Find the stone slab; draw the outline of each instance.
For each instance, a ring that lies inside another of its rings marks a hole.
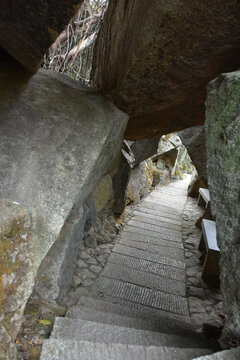
[[[169,200],[165,199],[159,199],[155,197],[148,197],[147,200],[148,202],[153,204],[162,206],[170,210],[168,211],[171,212],[171,210],[175,210],[173,211],[177,213],[181,212],[184,206],[184,203],[180,203],[173,201],[170,202]]]
[[[222,350],[224,351],[217,352],[211,355],[202,356],[197,358],[194,358],[194,360],[239,360],[240,358],[240,347],[235,347],[237,348],[233,348],[226,350]]]
[[[194,336],[194,338],[199,338],[199,334],[196,333],[196,328],[195,324],[191,321],[189,316],[180,315],[171,313],[161,310],[152,308],[139,304],[126,301],[126,300],[115,297],[111,297],[100,293],[94,293],[96,294],[86,297],[82,296],[79,301],[76,307],[82,306],[101,311],[105,312],[109,312],[130,317],[139,318],[153,322],[159,325],[165,333],[169,333],[167,332],[178,334],[189,336],[189,337]]]
[[[168,186],[170,185],[165,185],[167,186],[162,186],[160,187],[156,190],[152,191],[152,193],[155,197],[156,196],[166,195],[172,197],[170,196],[177,198],[175,197],[185,198],[187,193],[185,189],[181,190],[180,190],[176,187],[172,188]]]
[[[186,284],[183,282],[171,279],[164,277],[160,277],[156,275],[138,270],[129,268],[115,263],[108,263],[105,268],[99,277],[107,277],[138,285],[140,286],[158,290],[168,293],[182,296],[186,296]]]
[[[163,223],[176,225],[180,227],[181,227],[181,220],[175,220],[164,216],[164,214],[160,215],[157,213],[153,211],[153,213],[146,212],[146,208],[144,212],[141,208],[136,208],[138,209],[133,211],[133,215],[139,216],[143,217],[147,219],[152,219]]]
[[[186,278],[185,270],[161,264],[146,260],[137,258],[130,256],[125,255],[112,252],[110,257],[109,258],[108,263],[120,264],[126,267],[131,268],[132,268],[150,273],[161,277],[165,277],[171,279],[185,282]]]
[[[120,238],[120,240],[119,244],[121,244],[134,248],[139,249],[150,252],[151,253],[162,255],[175,259],[179,260],[184,261],[184,250],[180,248],[176,247],[177,248],[173,247],[165,246],[162,244],[152,244],[136,241],[129,240],[128,238]]]
[[[181,296],[164,293],[164,292],[146,288],[133,284],[108,278],[99,277],[96,281],[93,288],[93,293],[101,291],[100,292],[109,296],[119,297],[130,302],[137,303],[153,308],[162,310],[181,315],[188,316],[188,306],[186,298]]]
[[[83,360],[149,360],[190,360],[194,357],[211,353],[210,349],[184,349],[175,347],[152,346],[146,347],[139,345],[108,344],[103,343],[68,340],[61,340],[51,339],[44,341],[40,360],[79,360],[80,357]]]
[[[165,192],[159,192],[155,193],[151,193],[148,195],[148,199],[155,200],[160,203],[162,202],[166,203],[164,202],[175,203],[178,207],[181,203],[181,205],[184,205],[186,201],[186,196],[180,196],[176,194],[174,195],[172,194],[170,195]],[[176,202],[176,201],[178,201],[177,205]]]
[[[146,197],[146,200],[144,199],[141,204],[144,208],[146,206],[152,209],[156,210],[161,211],[164,213],[170,214],[173,215],[178,216],[178,220],[180,218],[181,214],[181,210],[177,209],[173,208],[175,207],[170,207],[160,203],[149,200]]]
[[[158,231],[154,231],[149,228],[150,229],[145,228],[143,224],[142,226],[140,222],[141,227],[137,226],[130,225],[130,224],[125,226],[125,231],[144,235],[153,237],[167,240],[170,242],[176,242],[181,243],[181,237],[174,236],[170,234],[170,235],[166,233],[162,232],[162,233]]]
[[[182,249],[184,248],[182,243],[173,241],[170,241],[167,239],[160,237],[151,236],[138,233],[139,232],[128,231],[128,228],[125,229],[121,234],[121,239],[127,239],[132,241],[133,243],[134,241],[143,242],[148,244],[152,244],[162,246],[166,246],[175,248]]]
[[[181,233],[179,230],[171,229],[170,227],[168,228],[160,226],[156,220],[155,223],[156,224],[147,223],[137,219],[133,216],[128,222],[128,225],[146,229],[151,231],[158,232],[169,235],[176,236],[177,238],[181,238]]]
[[[173,210],[160,205],[157,205],[147,201],[148,200],[143,200],[141,203],[141,208],[139,205],[139,209],[141,209],[141,211],[146,212],[153,214],[155,214],[161,216],[179,221],[181,218],[181,212],[177,211],[170,211]]]
[[[93,309],[95,308],[76,305],[70,308],[67,313],[66,317],[74,319],[79,319],[86,320],[113,325],[124,326],[129,328],[133,328],[137,329],[160,332],[161,330],[163,333],[164,326],[162,326],[160,321],[154,321],[154,319],[144,319],[137,317],[120,314],[114,312],[102,311]]]
[[[99,342],[107,344],[119,344],[140,345],[149,346],[154,345],[158,347],[160,343],[163,346],[172,346],[173,344],[177,347],[189,348],[200,345],[190,341],[189,339],[183,336],[150,331],[124,327],[113,325],[78,319],[62,318],[59,317],[55,319],[54,326],[51,335],[51,339],[65,339],[83,341]]]
[[[135,232],[124,230],[123,231],[121,234],[121,240],[126,239],[133,241],[144,242],[144,243],[153,244],[161,246],[161,245],[175,248],[182,249],[184,248],[182,243],[173,241],[168,241],[170,240],[160,237],[156,237],[142,234]]]
[[[113,252],[122,254],[130,256],[137,258],[148,260],[153,262],[167,265],[182,269],[185,269],[185,263],[182,261],[170,258],[166,256],[152,253],[142,250],[133,248],[120,244],[116,244],[115,248],[114,246]]]
[[[175,224],[169,221],[169,222],[162,221],[158,219],[156,218],[158,217],[152,218],[148,216],[144,216],[144,214],[142,213],[137,212],[133,212],[133,216],[132,219],[134,220],[143,222],[149,224],[155,225],[160,227],[164,229],[169,229],[174,230],[180,232],[181,230],[181,223],[179,224]]]

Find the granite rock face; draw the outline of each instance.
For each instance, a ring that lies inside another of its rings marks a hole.
[[[151,176],[146,162],[144,161],[139,164],[139,165],[135,167],[131,170],[128,185],[126,191],[126,204],[133,202],[138,202],[142,197],[148,193],[151,187],[152,183],[152,176]]]
[[[149,158],[157,153],[159,142],[160,141],[159,137],[157,137],[150,139],[146,139],[140,140],[133,142],[130,146],[134,156],[134,166],[138,165],[141,162]]]
[[[224,71],[232,71],[238,68],[240,63],[239,55],[240,49],[240,3],[234,0],[226,1],[218,0],[213,2],[190,0],[176,0],[172,1],[158,0],[151,1],[145,0],[112,0],[109,4],[102,26],[95,45],[92,76],[93,84],[102,89],[104,93],[108,95],[118,107],[128,113],[130,117],[125,137],[131,140],[164,135],[168,133],[204,123],[204,103],[207,83]]]
[[[201,126],[197,127],[193,127],[185,129],[178,133],[180,137],[182,142],[187,149],[189,155],[193,163],[197,170],[199,176],[202,181],[207,185],[207,172],[206,167],[207,157],[206,152],[205,135],[205,131],[204,126]]]
[[[221,251],[221,287],[223,295],[223,303],[227,318],[227,324],[236,336],[240,337],[240,289],[239,285],[240,281],[240,270],[239,266],[240,256],[240,203],[239,199],[240,189],[240,136],[240,71],[223,74],[209,84],[207,91],[206,110],[206,139],[208,160],[207,164],[208,178],[208,182],[211,198],[211,209],[212,213],[216,218],[217,234],[219,246]]]
[[[100,182],[95,188],[93,192],[93,197],[96,208],[99,213],[104,207],[111,198],[113,195],[113,189],[112,178],[109,173],[102,178]]]
[[[12,1],[6,0],[1,1],[0,26],[0,47],[4,48],[9,53],[27,69],[34,73],[39,67],[43,56],[47,49],[55,40],[58,35],[68,23],[75,13],[83,0],[73,0],[45,1],[31,0],[30,2],[26,0],[16,0]]]
[[[116,214],[121,214],[124,210],[126,203],[126,191],[130,175],[131,169],[131,168],[124,154],[121,154],[121,156],[117,173],[114,175],[113,180],[114,197],[113,212]]]
[[[45,294],[51,294],[51,300],[55,300],[60,296],[71,279],[74,269],[74,255],[78,250],[83,233],[86,211],[81,209],[86,199],[103,177],[111,168],[119,155],[127,122],[127,116],[102,96],[95,91],[83,86],[78,82],[73,81],[65,76],[51,71],[40,71],[28,81],[23,81],[18,89],[18,77],[15,85],[13,76],[8,87],[0,87],[0,175],[1,179],[0,190],[0,198],[9,198],[24,205],[30,211],[32,218],[31,236],[29,240],[29,246],[32,252],[33,267],[25,270],[28,274],[29,280],[25,285],[25,291],[30,295],[36,273],[43,259],[50,249],[48,258],[39,270],[38,280],[42,279],[40,290],[45,297],[43,288],[51,290]],[[54,265],[51,261],[51,257],[58,260]],[[57,257],[52,257],[53,252]]]
[[[33,270],[33,261],[31,245],[31,218],[27,209],[21,205],[13,201],[4,199],[0,201],[0,315],[0,359],[15,359],[15,349],[13,343],[20,327],[24,308],[27,300],[30,294],[30,290],[33,285],[33,278],[31,274]]]

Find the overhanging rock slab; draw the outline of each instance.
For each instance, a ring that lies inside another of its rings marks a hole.
[[[239,20],[240,4],[235,0],[221,1],[175,0],[171,1],[159,0],[111,0],[95,44],[92,77],[93,83],[100,88],[111,98],[118,107],[128,113],[130,118],[126,133],[126,138],[133,140],[161,135],[204,123],[204,103],[207,83],[224,71],[232,71],[239,68],[240,62],[239,56],[240,46],[240,24]]]

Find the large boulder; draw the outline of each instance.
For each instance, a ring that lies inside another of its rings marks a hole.
[[[134,140],[161,135],[204,123],[204,102],[207,83],[224,71],[231,71],[237,69],[240,64],[239,54],[240,50],[240,2],[235,0],[221,1],[175,0],[171,1],[159,0],[129,0],[110,0],[95,46],[92,73],[92,82],[111,98],[118,107],[130,115],[130,119],[125,136],[130,140]]]
[[[218,242],[221,252],[221,286],[223,297],[223,302],[227,320],[227,324],[236,336],[240,337],[240,269],[239,265],[240,259],[240,203],[239,199],[240,191],[240,125],[240,71],[231,73],[223,74],[215,80],[210,83],[207,90],[206,111],[206,139],[208,160],[207,164],[208,178],[208,182],[211,198],[211,210],[216,219],[217,234]]]
[[[204,126],[199,126],[197,127],[193,127],[182,130],[178,134],[182,142],[187,149],[189,155],[196,169],[201,180],[207,185],[207,172],[206,165],[207,159],[206,152],[205,135],[205,131]]]
[[[24,295],[22,303],[27,299],[31,292],[34,278],[38,270],[38,288],[41,295],[50,295],[49,300],[56,301],[66,289],[74,270],[74,263],[83,233],[86,214],[84,202],[104,175],[110,170],[119,156],[128,117],[110,102],[95,91],[83,86],[79,83],[68,78],[64,75],[41,70],[27,82],[23,79],[20,88],[18,76],[14,84],[14,77],[10,77],[11,81],[7,87],[0,87],[0,194],[0,198],[8,198],[23,205],[31,212],[32,224],[28,239],[29,256],[32,260],[33,266],[25,268],[22,274],[23,278],[27,273],[28,279],[24,285]],[[50,255],[46,257],[40,268],[38,268],[48,251]],[[0,262],[5,255],[3,250]]]
[[[59,33],[62,31],[83,1],[81,0],[47,0],[43,1],[35,0],[1,0],[0,25],[0,47],[4,48],[9,53],[27,69],[34,73],[39,67],[43,56],[49,47],[55,40]]]

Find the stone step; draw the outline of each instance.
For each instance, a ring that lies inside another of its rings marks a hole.
[[[139,241],[133,240],[131,240],[125,237],[124,238],[120,237],[119,244],[121,244],[134,248],[150,252],[151,253],[163,255],[168,257],[171,258],[179,260],[184,261],[184,251],[182,248],[176,247],[176,248],[172,246],[170,247],[165,244],[151,244]]]
[[[175,230],[170,228],[162,227],[160,224],[159,226],[155,220],[155,224],[144,222],[135,218],[136,217],[132,217],[128,222],[127,225],[133,226],[136,227],[143,229],[149,230],[151,231],[158,232],[164,235],[168,235],[178,238],[176,239],[181,239],[181,233],[179,230]]]
[[[202,355],[201,357],[195,358],[193,359],[196,360],[239,360],[240,358],[240,345],[239,347],[233,348],[226,350],[220,351],[211,355]]]
[[[43,344],[40,360],[115,360],[190,360],[194,357],[211,353],[211,350],[205,349],[195,349],[187,348],[187,349],[172,347],[162,347],[153,346],[147,347],[136,345],[110,344],[92,342],[68,340],[61,340],[52,339],[48,340],[45,340]]]
[[[94,297],[90,296],[86,297],[82,296],[79,301],[78,304],[72,307],[71,312],[74,308],[78,309],[80,305],[94,310],[98,310],[104,312],[110,313],[146,320],[151,323],[155,327],[161,328],[163,332],[167,333],[171,333],[178,334],[186,336],[193,336],[202,339],[202,336],[196,333],[196,327],[194,323],[189,320],[191,319],[187,316],[173,314],[156,309],[151,308],[139,304],[128,302],[124,300],[117,298],[106,296],[101,294]]]
[[[151,346],[167,346],[183,348],[197,348],[206,347],[206,343],[186,337],[178,335],[156,332],[145,330],[130,328],[122,326],[112,325],[86,320],[57,317],[54,324],[50,339],[57,339],[83,341],[99,342],[107,344],[121,344]]]
[[[162,198],[161,200],[155,198],[149,197],[148,196],[147,201],[150,203],[154,205],[164,207],[168,209],[168,212],[172,212],[178,214],[182,212],[184,207],[184,204],[182,203],[172,201],[172,202],[165,200],[165,202]]]
[[[131,268],[143,271],[162,277],[166,277],[166,278],[180,281],[184,282],[186,281],[186,277],[185,270],[184,270],[170,266],[165,265],[142,259],[134,258],[134,257],[116,253],[112,252],[110,258],[109,256],[108,263],[110,263],[119,264],[131,269]]]
[[[184,247],[182,243],[178,242],[170,241],[168,239],[164,239],[161,235],[161,237],[157,236],[157,237],[146,235],[139,233],[136,232],[135,229],[130,229],[134,231],[129,231],[125,229],[121,232],[120,240],[121,239],[127,239],[130,241],[134,241],[161,246],[165,246],[173,248],[184,249]]]
[[[186,285],[184,282],[162,277],[157,276],[149,273],[129,268],[118,264],[108,263],[103,271],[100,276],[103,277],[108,277],[114,279],[120,280],[126,282],[133,283],[140,286],[144,286],[149,288],[159,290],[168,293],[182,296],[186,296]]]
[[[183,197],[178,196],[174,196],[168,195],[165,193],[161,193],[163,194],[158,193],[154,194],[150,193],[147,198],[149,202],[150,201],[155,201],[160,204],[170,204],[175,206],[175,208],[178,208],[185,205],[186,201],[186,196],[181,196]]]
[[[181,315],[188,316],[188,304],[186,298],[178,295],[170,294],[157,290],[151,289],[144,287],[131,283],[109,278],[102,277],[100,276],[96,281],[93,287],[93,296],[99,294],[122,299],[129,302],[144,305],[148,307],[157,309],[176,314]]]
[[[148,213],[141,210],[141,208],[136,208],[138,209],[133,211],[133,215],[141,216],[142,217],[146,219],[150,219],[158,221],[160,223],[165,224],[166,227],[168,223],[169,224],[175,225],[179,227],[180,230],[181,228],[181,220],[178,220],[170,219],[166,217],[163,216],[165,215],[159,215],[155,213]]]
[[[156,205],[145,200],[144,199],[141,203],[141,206],[137,207],[136,206],[136,210],[141,210],[139,211],[150,213],[150,214],[162,216],[166,218],[173,219],[179,221],[181,220],[181,211],[171,212],[171,208],[168,212],[167,210],[169,210],[164,207],[159,206],[161,205]]]
[[[170,222],[160,221],[159,219],[155,218],[151,218],[147,216],[143,216],[145,215],[143,213],[139,214],[138,212],[133,212],[133,215],[132,219],[146,223],[156,225],[165,229],[165,228],[171,230],[177,231],[178,233],[181,232],[181,223],[179,224],[175,224]]]
[[[165,187],[161,187],[163,188],[160,188],[156,191],[154,191],[150,194],[153,194],[155,196],[163,196],[165,195],[174,198],[179,197],[181,199],[186,199],[187,194],[186,190],[182,190],[171,188]]]
[[[123,315],[119,315],[115,313],[101,311],[91,308],[83,306],[76,305],[71,307],[66,314],[66,317],[74,319],[78,319],[94,321],[100,323],[104,323],[106,324],[122,326],[132,328],[157,332],[163,331],[165,327],[162,327],[161,322],[154,319],[146,319],[144,320],[140,318],[136,317],[132,317]]]
[[[181,237],[176,236],[167,234],[163,232],[162,233],[148,229],[144,228],[143,224],[142,227],[134,226],[133,226],[129,224],[124,227],[124,231],[132,232],[137,234],[144,235],[157,238],[168,240],[170,242],[177,242],[182,243],[182,241]]]
[[[139,249],[133,248],[119,243],[117,244],[116,244],[113,250],[114,253],[117,253],[125,255],[132,256],[136,258],[148,260],[157,263],[171,266],[182,269],[185,269],[185,263],[182,261],[173,259],[163,255],[151,253],[150,252]]]
[[[186,199],[187,193],[186,195],[186,190],[181,190],[173,188],[169,189],[168,187],[161,187],[163,188],[159,188],[157,191],[153,191],[150,193],[154,196],[164,196],[164,195],[175,198]]]
[[[188,178],[184,178],[186,179],[175,181],[177,182],[172,182],[166,185],[165,186],[169,188],[178,189],[186,189],[186,191],[189,185],[189,182]]]
[[[140,206],[142,207],[137,207],[136,206],[135,211],[139,211],[145,214],[148,214],[163,218],[165,220],[163,221],[171,220],[178,221],[176,222],[181,223],[181,216],[179,215],[172,214],[164,212],[161,209],[159,210],[152,208],[153,207],[147,204]]]

